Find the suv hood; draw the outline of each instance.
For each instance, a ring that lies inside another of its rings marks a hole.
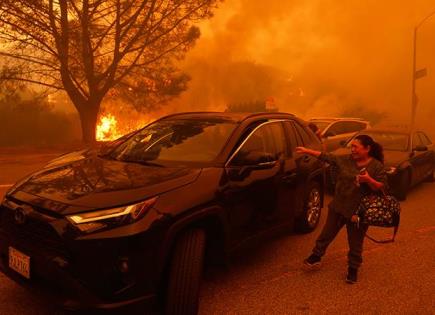
[[[49,210],[64,214],[73,213],[95,209],[102,209],[135,203],[191,183],[196,180],[201,171],[201,168],[159,167],[142,165],[142,164],[110,160],[100,157],[93,151],[79,151],[62,156],[52,161],[40,171],[34,173],[20,182],[9,192],[8,196]]]

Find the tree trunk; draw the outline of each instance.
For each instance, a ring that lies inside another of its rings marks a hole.
[[[87,145],[94,145],[96,142],[96,126],[100,107],[99,104],[87,104],[81,108],[82,110],[78,109],[82,130],[82,138],[83,142]]]

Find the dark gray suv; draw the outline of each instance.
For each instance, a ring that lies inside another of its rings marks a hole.
[[[320,149],[320,142],[303,121],[292,115],[280,113],[238,114],[208,113],[183,113],[164,117],[133,133],[111,143],[99,150],[86,150],[70,153],[52,161],[48,165],[19,182],[7,193],[0,207],[0,267],[4,273],[21,284],[46,288],[51,295],[58,297],[63,306],[70,308],[113,308],[137,302],[158,301],[165,305],[167,314],[193,314],[197,312],[200,281],[204,263],[209,260],[224,259],[242,244],[269,231],[297,227],[300,231],[307,232],[314,230],[318,224],[323,203],[324,171],[317,159],[295,153],[296,145]]]

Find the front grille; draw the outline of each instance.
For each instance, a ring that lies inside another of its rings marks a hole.
[[[67,258],[69,256],[64,243],[62,239],[52,227],[47,222],[39,221],[28,216],[24,224],[17,224],[14,217],[14,210],[5,207],[1,207],[0,220],[0,229],[10,236],[13,241],[30,247],[40,249],[48,254],[60,255]]]

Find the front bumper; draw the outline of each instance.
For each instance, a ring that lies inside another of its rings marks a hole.
[[[104,309],[110,309],[119,308],[133,304],[140,303],[145,303],[151,307],[155,304],[156,297],[154,294],[146,295],[121,301],[113,301],[101,299],[66,272],[59,268],[55,260],[48,260],[42,259],[32,256],[32,271],[31,280],[26,279],[13,270],[8,267],[8,247],[2,236],[0,244],[0,251],[1,255],[0,264],[0,271],[16,283],[23,287],[30,290],[40,298],[49,301],[67,310]]]
[[[37,229],[34,223],[22,226],[13,226],[6,214],[9,209],[0,206],[0,270],[11,279],[24,287],[33,288],[33,292],[38,292],[41,298],[47,298],[52,302],[66,309],[74,310],[81,309],[108,309],[117,308],[141,302],[151,306],[155,304],[156,296],[155,283],[147,281],[150,273],[153,269],[149,262],[149,258],[152,254],[134,246],[139,243],[144,244],[144,240],[135,238],[121,240],[73,241],[67,246],[61,237],[54,232],[46,222],[38,222]],[[9,246],[30,257],[30,279],[27,279],[9,267]],[[122,274],[118,269],[117,260],[120,256],[129,258],[130,266],[129,272]]]

